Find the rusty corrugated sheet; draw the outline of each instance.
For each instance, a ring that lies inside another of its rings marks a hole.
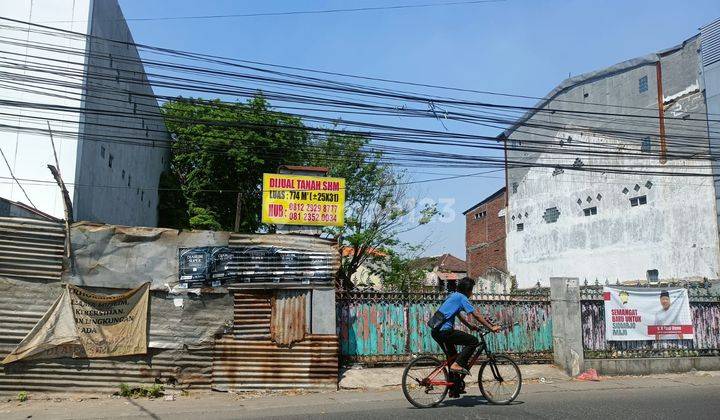
[[[227,264],[233,272],[237,272],[241,280],[241,284],[232,284],[227,287],[234,289],[245,289],[255,284],[265,284],[269,283],[294,287],[298,285],[333,284],[340,262],[338,250],[335,242],[325,239],[304,235],[257,235],[231,234],[229,241],[230,247],[244,249],[243,258],[232,261]]]
[[[164,383],[173,383],[193,389],[209,389],[211,377],[212,355],[212,342],[205,347],[193,350],[172,350],[150,349],[148,355],[135,356],[107,359],[60,359],[20,362],[0,367],[0,395],[14,395],[23,390],[31,393],[46,392],[60,392],[109,393],[117,391],[120,383],[136,385],[153,383],[158,380]],[[38,284],[12,279],[0,279],[0,359],[12,350],[35,325],[61,292],[61,285],[57,282]]]
[[[65,234],[63,223],[22,218],[0,217],[0,276],[31,280],[45,280],[56,281],[60,279],[62,270]]]
[[[270,337],[271,303],[272,295],[270,292],[236,292],[234,295],[234,317],[233,332],[235,337],[240,340],[268,340]]]
[[[280,348],[269,340],[256,341],[248,340],[237,340],[229,337],[216,341],[213,364],[212,389],[224,391],[245,391],[261,389],[325,388],[335,389],[337,385],[338,369],[338,343],[336,335],[308,335],[302,342],[296,343],[291,348]]]
[[[271,340],[281,346],[289,346],[304,339],[307,330],[306,313],[306,299],[307,291],[303,290],[278,290],[272,300],[272,311],[270,328]]]

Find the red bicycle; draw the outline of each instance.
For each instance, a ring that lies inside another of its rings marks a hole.
[[[430,408],[438,405],[446,398],[449,388],[458,385],[458,381],[464,382],[464,375],[452,374],[456,379],[451,381],[448,367],[453,363],[457,355],[442,361],[433,356],[421,356],[412,360],[404,370],[402,381],[402,389],[407,400],[414,406],[420,408]],[[509,404],[516,399],[520,392],[522,381],[520,369],[512,359],[504,355],[496,355],[489,350],[484,336],[490,331],[486,331],[479,334],[479,345],[470,360],[468,370],[474,366],[480,357],[484,353],[486,357],[481,364],[478,377],[478,384],[483,397],[492,404]]]

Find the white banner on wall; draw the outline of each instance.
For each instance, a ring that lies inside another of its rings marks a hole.
[[[608,287],[604,287],[603,292],[606,331],[605,336],[607,341],[655,340],[694,339],[694,333],[687,290],[683,288],[667,289],[624,289]]]

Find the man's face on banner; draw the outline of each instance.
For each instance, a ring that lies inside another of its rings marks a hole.
[[[661,295],[660,298],[660,302],[662,306],[663,310],[667,311],[670,307],[671,303],[670,299],[668,295]]]

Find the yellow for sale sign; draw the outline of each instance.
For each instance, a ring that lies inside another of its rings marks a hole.
[[[283,174],[269,174],[265,173],[263,179],[262,223],[274,224],[324,226],[340,226],[344,225],[345,179],[339,178],[318,177]]]

